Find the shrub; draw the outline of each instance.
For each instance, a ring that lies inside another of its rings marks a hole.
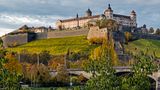
[[[125,35],[126,44],[128,44],[128,40],[129,42],[132,38],[132,36],[130,32],[126,32],[124,33]]]
[[[102,44],[104,39],[105,38],[95,38],[97,37],[89,39],[89,42],[92,44]]]
[[[57,81],[65,84],[66,83],[69,81],[69,74],[66,67],[63,65],[59,65],[57,68],[57,73],[56,77]]]

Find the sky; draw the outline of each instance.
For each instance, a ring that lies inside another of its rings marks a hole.
[[[138,26],[143,26],[141,25],[146,24],[149,29],[149,27],[160,28],[159,21],[160,23],[160,0],[0,0],[0,36],[17,29],[23,25],[34,26],[50,26],[55,27],[55,21],[59,19],[63,19],[75,17],[78,12],[79,16],[84,16],[85,12],[89,7],[93,13],[93,15],[102,14],[103,14],[104,10],[108,7],[108,4],[111,4],[111,6],[114,11],[114,13],[119,14],[129,15],[132,10],[135,10],[137,14],[137,18]]]

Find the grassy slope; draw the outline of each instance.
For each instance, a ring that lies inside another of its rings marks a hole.
[[[136,53],[140,51],[147,51],[147,47],[148,49],[149,53],[148,51],[149,54],[153,54],[153,51],[157,52],[156,53],[156,55],[159,59],[160,57],[160,40],[151,40],[141,39],[139,40],[138,40],[131,42],[127,45],[126,46],[126,50],[128,51],[132,51],[130,52]],[[134,49],[137,48],[136,50]]]
[[[64,54],[66,53],[68,48],[72,49],[70,50],[75,52],[82,51],[89,51],[97,46],[93,45],[89,45],[88,40],[87,42],[86,36],[76,36],[74,37],[58,38],[50,39],[38,40],[28,43],[24,45],[19,46],[14,48],[8,48],[8,50],[17,52],[21,52],[20,51],[25,49],[26,50],[27,50],[32,53],[38,53],[42,51],[42,50],[46,50],[50,51],[51,54],[56,54],[56,55],[60,54]]]

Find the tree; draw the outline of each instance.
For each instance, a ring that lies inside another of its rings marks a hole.
[[[39,59],[40,63],[42,63],[46,65],[48,64],[48,62],[51,58],[50,52],[45,50],[43,51],[39,54]]]
[[[109,90],[118,89],[119,87],[118,88],[119,81],[118,81],[119,79],[114,75],[115,71],[113,68],[114,63],[112,62],[114,61],[112,57],[113,56],[114,56],[111,48],[109,47],[112,46],[112,42],[108,41],[104,41],[103,45],[100,48],[100,50],[94,50],[97,51],[100,56],[96,55],[98,54],[93,52],[90,59],[89,58],[89,62],[86,66],[86,71],[92,73],[92,77],[87,82],[86,86],[86,90]]]
[[[158,27],[155,33],[156,35],[160,35],[160,29]]]
[[[128,45],[128,41],[132,38],[132,36],[130,32],[126,32],[124,33],[126,42]]]
[[[96,20],[98,21],[96,22],[97,26],[99,26],[101,28],[106,28],[110,31],[117,31],[118,29],[118,24],[115,20],[109,19],[104,19],[100,20]]]
[[[0,49],[3,45],[3,42],[1,38],[0,39]]]
[[[154,30],[152,26],[149,30],[149,33],[154,33]]]
[[[141,53],[135,56],[135,63],[133,65],[132,71],[134,72],[133,76],[131,80],[131,82],[132,82],[130,86],[133,88],[136,88],[136,90],[149,90],[151,85],[150,84],[149,80],[148,75],[152,75],[153,72],[157,71],[158,67],[154,64],[154,58],[152,56],[148,56],[148,55],[142,52]]]
[[[63,83],[67,83],[69,80],[69,74],[66,67],[64,66],[66,65],[63,65],[59,64],[57,68],[57,73],[56,77],[57,81]]]
[[[30,81],[31,79],[31,82],[40,84],[45,83],[47,83],[50,79],[51,78],[50,73],[47,67],[43,64],[34,64],[34,66],[33,64],[28,72],[28,75],[27,75],[29,79]]]
[[[16,60],[13,54],[14,53],[7,53],[5,57],[6,58],[0,58],[0,69],[1,67],[0,72],[0,82],[3,88],[6,88],[8,90],[19,90],[20,88],[20,83],[19,83],[21,79],[22,73],[22,69],[21,64],[17,61],[19,60]]]
[[[132,66],[132,73],[131,73],[129,77],[129,75],[127,76],[121,77],[121,90],[129,90],[127,89],[134,90],[150,90],[151,86],[151,83],[150,83],[148,75],[152,75],[153,72],[157,71],[158,67],[157,69],[157,65],[155,65],[153,61],[154,61],[153,57],[152,56],[148,56],[146,52],[146,54],[142,52],[134,56],[134,60],[135,60],[133,65]]]

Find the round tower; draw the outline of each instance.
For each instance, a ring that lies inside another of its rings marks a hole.
[[[89,8],[85,13],[86,18],[87,17],[92,16],[92,12]]]
[[[130,16],[132,23],[131,21],[131,25],[134,27],[137,27],[137,23],[136,16],[137,16],[135,11],[133,10],[132,9]]]
[[[113,19],[113,11],[110,5],[111,4],[108,4],[108,8],[104,11],[104,15],[105,15],[107,19]]]

